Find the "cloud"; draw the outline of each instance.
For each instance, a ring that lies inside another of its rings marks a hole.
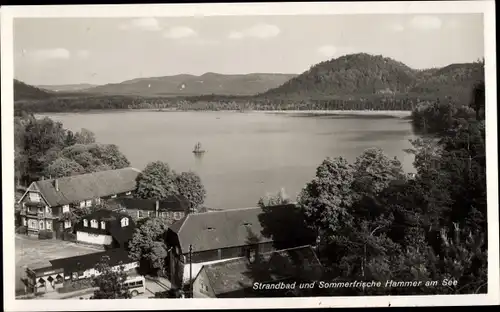
[[[441,28],[442,26],[442,21],[438,17],[425,15],[418,15],[420,16],[415,16],[410,22],[410,26],[416,29],[421,30],[436,30]]]
[[[43,61],[47,60],[62,59],[69,59],[70,57],[70,53],[67,49],[61,48],[55,48],[51,49],[41,49],[32,51],[28,51],[25,49],[23,49],[22,54],[24,56],[30,57],[37,60]]]
[[[281,31],[277,26],[269,24],[258,24],[244,30],[236,31],[231,31],[228,36],[229,39],[241,39],[245,37],[251,37],[255,38],[264,39],[271,38],[279,35]]]
[[[192,29],[188,27],[184,26],[177,26],[171,28],[164,33],[164,37],[173,39],[177,39],[191,37],[197,36],[197,33]]]
[[[324,56],[328,57],[332,57],[336,54],[337,50],[337,49],[335,46],[331,45],[326,45],[319,47],[317,50],[318,53]]]
[[[347,46],[339,47],[329,44],[325,45],[324,45],[317,48],[317,53],[321,55],[323,57],[329,58],[338,57],[345,55],[359,52],[359,51],[352,47]]]
[[[79,58],[84,59],[88,58],[90,54],[88,50],[79,50],[76,52],[76,56]]]
[[[244,37],[244,34],[242,32],[236,31],[231,31],[228,37],[229,39],[233,39],[235,40],[240,39]]]
[[[146,31],[157,31],[161,30],[161,26],[156,18],[148,17],[144,17],[146,18],[140,18],[134,19],[130,21],[127,23],[121,24],[119,27],[120,29],[125,30],[136,29]]]
[[[395,32],[403,32],[405,29],[403,25],[399,24],[392,24],[391,26],[390,24],[390,29]]]

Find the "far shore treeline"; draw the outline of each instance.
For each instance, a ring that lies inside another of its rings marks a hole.
[[[28,85],[18,80],[14,81],[15,114],[19,115],[23,112],[37,113],[50,112],[69,112],[95,110],[134,109],[217,110],[235,110],[239,111],[262,110],[400,110],[411,111],[420,104],[436,101],[449,102],[456,106],[469,105],[471,87],[479,81],[484,80],[484,60],[472,63],[454,64],[441,68],[435,68],[424,70],[416,70],[390,58],[361,53],[344,56],[314,65],[307,71],[286,81],[282,85],[254,95],[239,95],[242,88],[241,80],[231,95],[231,84],[236,84],[230,77],[219,74],[208,75],[206,79],[223,77],[228,85],[223,94],[217,94],[217,88],[209,89],[200,89],[195,85],[180,84],[182,90],[171,88],[172,82],[168,81],[169,77],[154,80],[156,84],[153,89],[146,78],[136,79],[137,83],[110,84],[73,92],[55,92]]]

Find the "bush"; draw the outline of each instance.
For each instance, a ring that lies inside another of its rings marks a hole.
[[[15,232],[19,234],[27,234],[27,227],[25,226],[20,226],[16,228]]]
[[[75,233],[65,231],[65,232],[62,233],[62,239],[66,241],[72,241],[72,242],[76,241],[76,234],[73,234]]]
[[[52,239],[53,237],[53,232],[51,231],[45,230],[41,230],[40,232],[39,230],[38,237],[40,239]]]

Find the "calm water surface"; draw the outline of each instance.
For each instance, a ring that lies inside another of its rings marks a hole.
[[[283,188],[293,197],[314,177],[316,167],[327,157],[342,156],[353,162],[366,148],[381,147],[389,157],[398,157],[407,172],[413,171],[412,158],[402,150],[411,147],[409,140],[414,138],[409,121],[397,118],[321,116],[310,117],[260,113],[218,112],[172,112],[126,111],[114,112],[51,114],[47,116],[63,123],[65,127],[74,131],[86,128],[94,132],[99,143],[115,143],[137,169],[143,169],[148,162],[156,160],[166,161],[175,171],[195,171],[200,175],[207,191],[206,206],[226,209],[255,206],[259,198],[267,193],[274,193]],[[207,151],[202,157],[197,157],[191,152],[198,140]]]

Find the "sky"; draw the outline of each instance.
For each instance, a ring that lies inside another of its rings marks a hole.
[[[233,16],[108,18],[15,18],[14,23],[14,77],[32,85],[49,85],[86,83],[95,84],[116,83],[135,78],[189,74],[200,75],[207,72],[228,74],[263,73],[290,73],[299,74],[307,70],[314,64],[347,54],[362,52],[390,57],[416,69],[446,66],[453,63],[472,62],[484,57],[484,34],[482,14],[406,15],[402,14],[382,15],[356,15]]]

